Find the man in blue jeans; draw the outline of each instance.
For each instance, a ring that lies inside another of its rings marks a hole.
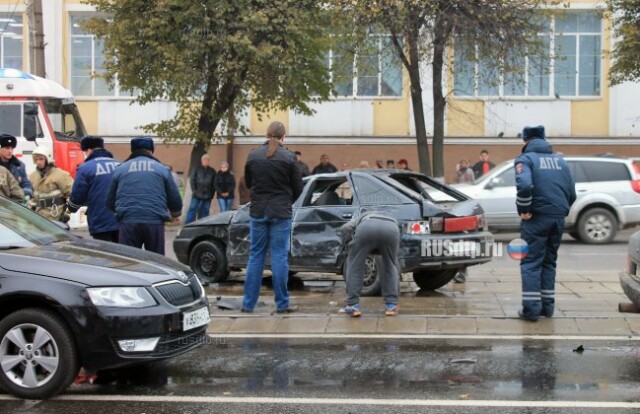
[[[277,314],[294,312],[297,308],[290,305],[287,288],[289,243],[291,226],[292,204],[302,192],[303,185],[300,171],[296,163],[295,155],[283,146],[285,127],[281,122],[274,121],[267,128],[267,143],[249,153],[245,167],[245,185],[251,190],[250,223],[250,257],[247,265],[242,312],[253,312],[255,306],[259,297],[267,250],[269,249],[275,301]]]

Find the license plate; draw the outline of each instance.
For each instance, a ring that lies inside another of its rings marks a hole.
[[[207,324],[210,322],[209,308],[204,307],[191,312],[185,312],[183,315],[183,331],[187,331]]]

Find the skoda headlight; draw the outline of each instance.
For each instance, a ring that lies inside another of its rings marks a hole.
[[[97,287],[95,288],[88,288],[87,290],[94,305],[108,307],[117,307],[140,308],[149,307],[158,304],[152,296],[144,287]]]

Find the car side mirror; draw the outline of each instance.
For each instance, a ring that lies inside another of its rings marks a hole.
[[[493,178],[486,184],[485,189],[489,190],[502,184],[502,179],[496,177],[494,178]]]
[[[31,141],[35,141],[37,137],[37,115],[25,115],[24,118],[23,134],[26,140]]]
[[[25,138],[29,141],[34,141],[37,137],[37,124],[38,108],[38,104],[30,102],[24,104],[24,121],[23,134]]]

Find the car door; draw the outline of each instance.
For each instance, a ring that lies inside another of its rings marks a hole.
[[[486,183],[478,198],[483,209],[489,226],[495,228],[518,228],[520,223],[515,203],[517,194],[515,178],[515,171],[513,166],[509,166]]]
[[[336,270],[336,261],[341,248],[341,237],[339,228],[352,218],[358,209],[357,198],[353,192],[353,187],[350,174],[340,174],[340,175],[316,178],[311,184],[299,206],[295,210],[292,225],[290,269],[294,270],[298,268],[307,270],[332,271]]]

